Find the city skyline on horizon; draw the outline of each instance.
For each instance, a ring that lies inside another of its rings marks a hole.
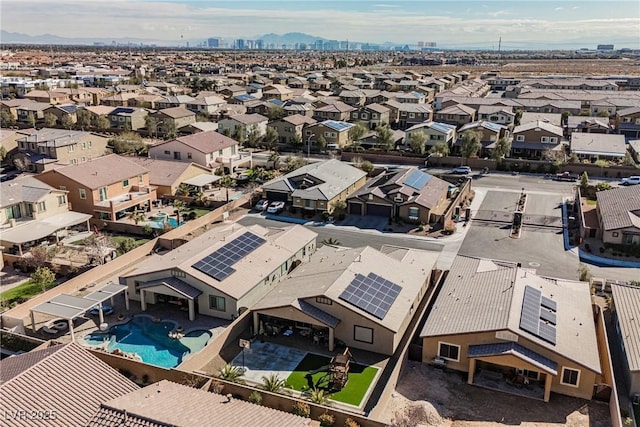
[[[624,0],[609,2],[600,0],[580,1],[567,0],[519,1],[399,1],[373,2],[353,0],[344,2],[328,1],[320,3],[307,0],[297,1],[224,1],[218,2],[190,0],[123,0],[82,2],[75,0],[64,0],[55,4],[42,0],[4,0],[2,4],[2,29],[9,32],[22,33],[32,36],[47,34],[69,38],[97,39],[114,38],[130,38],[176,46],[187,41],[204,40],[213,37],[254,39],[263,34],[300,32],[324,39],[382,44],[386,42],[415,45],[420,41],[437,43],[438,48],[496,49],[501,38],[503,49],[562,49],[595,48],[595,44],[615,44],[617,48],[640,49],[640,2]]]

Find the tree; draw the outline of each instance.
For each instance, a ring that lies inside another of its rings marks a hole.
[[[589,281],[593,277],[589,268],[586,264],[580,263],[578,270],[578,274],[580,282],[581,281]]]
[[[127,215],[128,219],[132,220],[137,225],[146,218],[143,212],[139,210],[134,210]]]
[[[377,138],[377,142],[384,150],[389,151],[395,148],[393,138],[393,133],[391,129],[387,126],[380,126],[376,128]]]
[[[597,115],[597,117],[610,117],[610,112],[607,110],[601,110]]]
[[[158,123],[156,118],[148,115],[145,118],[145,125],[147,132],[148,135],[152,137],[157,137],[158,127]]]
[[[289,156],[288,156],[285,161],[285,166],[283,171],[284,173],[288,173],[298,169],[308,163],[307,160],[302,157],[298,156],[297,157]]]
[[[339,217],[340,219],[344,218],[345,215],[347,210],[347,206],[346,202],[342,200],[337,200],[333,205],[333,209],[332,214]]]
[[[409,138],[410,140],[410,147],[412,152],[416,154],[423,155],[425,152],[425,145],[427,140],[427,136],[424,132],[420,130],[421,131],[415,131],[411,133]]]
[[[273,167],[272,167],[274,170],[277,169],[278,164],[280,159],[280,156],[278,152],[276,151],[274,151],[270,153],[268,160],[270,162],[272,162]]]
[[[177,131],[175,123],[173,120],[165,120],[163,123],[163,136],[165,140],[175,139],[177,135]]]
[[[139,154],[145,151],[146,146],[143,142],[142,137],[138,133],[129,131],[130,132],[124,132],[116,137],[110,140],[109,144],[113,146],[114,152],[117,154]]]
[[[326,238],[328,239],[323,239],[321,242],[321,244],[329,246],[340,246],[341,243],[337,240],[333,238]]]
[[[367,131],[367,129],[364,124],[360,123],[362,122],[358,122],[349,130],[348,134],[350,142],[355,145],[360,145],[360,141]]]
[[[276,128],[268,126],[267,129],[265,136],[264,135],[263,140],[266,146],[269,150],[273,150],[275,147],[277,143],[279,137]]]
[[[30,249],[30,257],[25,257],[25,263],[30,267],[34,269],[38,269],[49,265],[51,261],[57,253],[56,247],[36,246]]]
[[[286,113],[285,109],[282,107],[275,105],[271,107],[267,107],[266,114],[267,118],[271,121],[278,120],[284,117],[285,117]]]
[[[300,134],[296,133],[290,140],[290,144],[294,146],[298,146],[302,145],[303,142],[302,137]]]
[[[433,145],[429,151],[432,154],[437,155],[443,157],[448,155],[449,153],[449,147],[447,142],[445,141],[438,141],[437,143]]]
[[[98,130],[103,131],[104,131],[110,128],[110,122],[109,120],[106,116],[103,115],[99,116],[95,119],[95,125]]]
[[[325,137],[322,135],[321,135],[317,138],[316,143],[316,144],[320,150],[324,150],[325,149],[327,145],[327,141]]]
[[[602,159],[598,159],[595,163],[596,166],[600,167],[600,173],[601,177],[603,175],[603,171],[605,167],[609,167],[609,161]]]
[[[75,125],[72,118],[69,114],[62,115],[61,124],[63,128],[71,130]]]
[[[516,111],[514,117],[514,126],[519,126],[521,123],[521,119],[523,114],[523,110],[519,109],[517,110]]]
[[[259,131],[256,128],[252,128],[248,134],[247,137],[246,142],[246,146],[251,147],[257,147],[260,139]]]
[[[468,130],[463,133],[461,139],[461,152],[463,159],[463,164],[465,159],[477,155],[482,146],[481,141],[482,135],[480,132]]]
[[[207,114],[203,113],[198,113],[196,117],[196,121],[199,122],[209,122],[210,120],[209,116]]]
[[[623,165],[626,166],[631,166],[635,167],[637,165],[636,164],[632,156],[629,151],[625,151],[625,156],[622,162]]]
[[[242,368],[228,364],[226,364],[219,372],[219,377],[225,380],[238,383],[243,384],[244,382],[241,377],[244,376],[244,372]]]
[[[583,172],[580,178],[580,187],[583,192],[587,190],[589,185],[589,180],[587,172],[585,172],[587,171]]]
[[[134,239],[130,237],[126,237],[118,242],[117,247],[117,251],[118,255],[122,255],[136,248],[137,246],[135,239]]]
[[[35,128],[36,124],[36,118],[33,112],[29,112],[27,117],[27,121],[30,126],[34,128]]]
[[[563,127],[567,127],[568,125],[568,119],[570,115],[571,114],[567,111],[564,111],[561,115],[561,124]]]
[[[44,116],[44,121],[45,127],[52,127],[56,126],[57,122],[57,118],[54,114],[50,113],[46,113]]]
[[[0,126],[4,127],[11,126],[15,125],[16,121],[12,114],[9,111],[5,110],[0,110]]]
[[[511,150],[511,141],[506,137],[502,137],[497,141],[494,149],[492,154],[492,158],[499,161],[505,157],[507,157]]]
[[[373,164],[369,161],[364,161],[359,165],[360,169],[366,172],[369,177],[375,168]]]
[[[261,388],[266,391],[283,394],[288,394],[285,389],[287,388],[287,384],[285,380],[281,378],[276,374],[273,373],[268,376],[262,376],[262,380],[263,382]]]
[[[231,176],[227,175],[224,175],[218,182],[221,187],[225,188],[226,192],[226,202],[229,202],[229,188],[232,188],[236,186],[236,182]]]
[[[307,396],[310,401],[315,404],[325,405],[329,405],[329,395],[326,390],[319,388],[314,387],[307,392]]]
[[[83,109],[79,109],[76,113],[76,117],[77,119],[76,124],[76,128],[81,130],[84,131],[85,129],[89,129],[91,125],[91,116],[89,112],[87,110]]]
[[[44,293],[55,281],[55,276],[53,272],[47,267],[39,267],[31,276],[31,281],[35,284],[41,287]]]
[[[7,152],[5,147],[4,146],[0,146],[0,164],[3,163],[7,155]]]
[[[188,184],[182,183],[177,187],[176,191],[176,195],[179,196],[189,196],[190,192],[191,192],[191,188]]]
[[[182,212],[183,212],[187,209],[184,201],[176,199],[174,200],[173,201],[174,212],[176,215],[176,221],[179,225],[180,224],[182,216]]]

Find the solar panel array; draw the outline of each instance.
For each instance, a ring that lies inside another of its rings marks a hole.
[[[266,242],[266,240],[250,232],[245,233],[193,264],[192,267],[217,280],[222,281],[236,271],[231,266]]]
[[[366,276],[357,273],[356,276],[341,294],[339,298],[370,314],[379,319],[383,319],[399,294],[402,288],[400,286],[373,273],[370,273]]]
[[[556,344],[557,305],[555,301],[542,296],[541,291],[530,286],[525,286],[520,321],[520,329],[528,332],[554,345]]]
[[[416,170],[405,180],[404,184],[417,190],[421,190],[425,186],[432,176],[428,174],[418,170]]]
[[[325,125],[337,131],[341,131],[348,128],[354,126],[350,123],[339,121],[337,121],[329,120],[324,122]]]

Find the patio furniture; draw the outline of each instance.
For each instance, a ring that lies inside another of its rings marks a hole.
[[[292,335],[293,335],[293,330],[289,329],[287,329],[284,333],[283,331],[283,335],[288,337]]]

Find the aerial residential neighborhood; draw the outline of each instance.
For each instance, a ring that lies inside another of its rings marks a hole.
[[[557,44],[556,17],[545,17],[532,2],[522,2],[523,12],[550,24],[544,31],[533,29],[530,44],[518,45],[509,11],[491,11],[506,31],[488,46],[474,25],[489,22],[459,10],[456,36],[440,28],[438,42],[405,41],[427,32],[406,14],[398,14],[404,4],[374,5],[348,4],[340,14],[330,5],[291,4],[288,12],[275,5],[220,6],[215,13],[194,1],[154,3],[144,26],[168,25],[164,13],[189,23],[183,34],[148,37],[138,28],[140,1],[130,1],[120,16],[128,30],[105,10],[110,29],[102,29],[92,4],[75,5],[88,22],[74,22],[64,33],[56,22],[72,22],[56,13],[49,30],[25,26],[24,34],[9,21],[0,44],[0,426],[211,426],[460,427],[527,425],[630,427],[640,423],[640,46],[593,21],[616,10],[596,1],[590,11],[571,8],[577,29],[586,15],[596,36],[609,44]],[[3,15],[25,21],[15,1],[1,7]],[[333,40],[298,32],[277,35],[287,27],[345,39]],[[347,23],[364,22],[375,32],[349,32]],[[194,15],[220,26],[203,32]],[[33,17],[55,12],[45,4]],[[96,29],[71,37],[91,22]],[[124,43],[117,33],[139,35]],[[484,9],[472,2],[463,2],[479,14]],[[270,20],[280,10],[281,29]],[[570,12],[565,5],[556,7],[558,16]],[[382,17],[398,23],[397,34]],[[254,35],[226,37],[211,32]]]

